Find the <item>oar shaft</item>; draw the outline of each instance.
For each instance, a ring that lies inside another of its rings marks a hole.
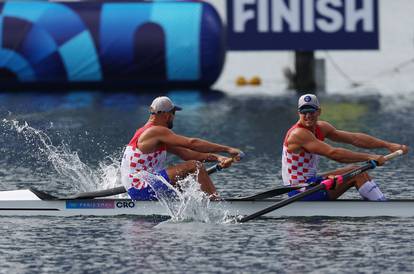
[[[346,173],[341,176],[338,176],[342,181],[346,181],[360,174],[376,167],[376,163],[373,161],[371,161],[366,164],[365,165],[353,170]]]
[[[216,164],[212,166],[206,170],[209,175],[221,170],[222,170],[222,167],[218,164]]]
[[[329,189],[334,185],[335,181],[339,183],[345,182],[354,177],[368,170],[376,167],[377,165],[375,161],[370,161],[364,165],[341,176],[338,176],[334,179],[327,179],[323,181],[318,185],[310,189],[298,194],[294,196],[281,201],[269,207],[257,212],[239,219],[239,222],[246,222],[253,219],[261,216],[275,210],[290,204],[316,192],[325,189]],[[387,161],[396,157],[403,154],[403,150],[399,150],[385,156],[384,156]]]
[[[283,200],[280,202],[274,205],[257,212],[247,216],[240,219],[239,218],[239,222],[246,222],[253,219],[268,213],[277,209],[283,207],[292,203],[299,199],[325,188],[325,187],[326,186],[321,184],[305,192],[300,193],[287,199]]]
[[[367,164],[349,172],[343,175],[342,176],[343,180],[348,180],[348,179],[356,176],[370,169],[374,169],[377,165],[378,164],[374,161],[369,161]],[[388,161],[403,154],[403,152],[402,150],[398,150],[394,152],[384,156],[385,160]]]
[[[287,186],[276,188],[275,188],[262,192],[249,196],[243,197],[239,197],[231,199],[231,200],[238,201],[236,200],[245,201],[260,200],[273,197],[280,195],[282,195],[298,189],[310,186],[314,186],[314,184],[302,184],[298,185],[292,186]]]

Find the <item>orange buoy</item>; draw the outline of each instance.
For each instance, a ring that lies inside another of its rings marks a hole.
[[[245,77],[241,76],[239,76],[236,80],[236,85],[241,86],[247,85],[248,83]]]
[[[254,85],[257,86],[262,84],[262,81],[260,77],[259,76],[255,76],[251,78],[249,82],[250,85]]]

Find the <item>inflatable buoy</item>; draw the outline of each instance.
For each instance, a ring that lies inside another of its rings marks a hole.
[[[236,81],[236,85],[241,86],[247,85],[248,83],[245,77],[241,76],[237,78]]]
[[[248,80],[244,77],[243,76],[239,76],[236,80],[236,85],[239,86],[243,86],[247,85],[258,86],[262,84],[262,81],[260,77],[258,76],[254,76],[249,80]]]
[[[254,85],[257,86],[262,84],[262,81],[260,77],[259,76],[255,76],[251,78],[249,82],[250,85]]]

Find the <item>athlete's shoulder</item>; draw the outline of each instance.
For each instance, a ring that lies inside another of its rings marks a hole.
[[[329,122],[322,120],[318,120],[317,122],[317,126],[322,127],[326,126],[330,126],[331,124]]]
[[[289,140],[300,140],[308,138],[312,138],[313,136],[313,134],[308,129],[300,127],[295,127],[297,128],[292,129],[289,135]]]
[[[173,132],[172,131],[166,127],[162,126],[154,125],[145,130],[145,131],[141,136],[140,140],[151,138],[158,138],[169,135]]]
[[[334,129],[335,127],[333,125],[326,121],[320,120],[317,122],[317,126],[322,129]]]
[[[309,133],[310,131],[304,127],[303,127],[298,124],[294,125],[289,131],[289,133],[290,135],[305,134]]]
[[[171,133],[172,131],[168,128],[164,126],[153,125],[153,126],[148,129],[148,131],[154,132],[155,133]]]
[[[317,125],[322,132],[323,132],[325,136],[332,132],[336,130],[334,126],[328,122],[327,121],[319,120],[317,123]]]

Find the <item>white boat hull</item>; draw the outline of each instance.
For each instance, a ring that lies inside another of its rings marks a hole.
[[[16,200],[0,201],[0,216],[109,216],[126,215],[149,216],[154,215],[165,216],[169,216],[168,212],[165,206],[158,202],[142,201],[135,202],[128,199],[91,199],[89,200],[58,200],[54,201],[34,200]],[[340,200],[336,201],[326,201],[296,202],[267,214],[264,217],[305,217],[316,216],[339,217],[377,217],[381,216],[398,217],[414,217],[414,200],[394,200],[383,202],[371,202],[355,200]],[[233,216],[240,215],[248,215],[272,205],[281,200],[243,201],[229,201],[220,202],[211,202],[209,206],[217,207],[221,210],[226,210],[228,214]]]

